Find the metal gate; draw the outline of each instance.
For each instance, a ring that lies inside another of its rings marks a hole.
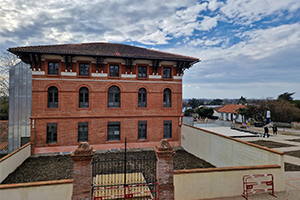
[[[127,152],[126,142],[125,138],[125,147],[126,148],[95,155],[93,159],[93,176],[92,195],[94,200],[123,199],[137,199],[141,200],[148,199],[159,199],[158,194],[158,186],[156,178],[156,157],[154,151],[143,151],[143,153],[130,150]]]

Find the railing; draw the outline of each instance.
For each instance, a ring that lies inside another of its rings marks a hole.
[[[275,197],[276,197],[274,194],[274,179],[272,174],[255,174],[253,175],[247,175],[243,176],[243,192],[242,196],[246,199],[248,200],[248,194],[252,194],[265,192],[272,191],[269,194]],[[264,180],[256,180],[260,178]],[[251,180],[251,181],[249,180],[250,178]]]

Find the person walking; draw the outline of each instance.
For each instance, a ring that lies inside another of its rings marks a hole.
[[[273,134],[277,135],[277,130],[278,130],[276,125],[274,124],[272,128],[273,130]]]
[[[264,129],[264,133],[263,137],[265,137],[266,134],[268,139],[269,137],[269,130],[267,126],[265,126]]]

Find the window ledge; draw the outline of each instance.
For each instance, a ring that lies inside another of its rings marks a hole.
[[[45,71],[32,71],[32,75],[45,75]]]
[[[92,73],[92,77],[107,77],[107,73]]]
[[[178,79],[181,80],[183,76],[173,76],[174,79]]]
[[[121,77],[124,78],[136,78],[136,74],[121,74]]]
[[[151,78],[154,79],[161,79],[161,75],[149,75],[150,80]]]
[[[77,76],[77,73],[75,72],[61,72],[61,75],[64,76]]]

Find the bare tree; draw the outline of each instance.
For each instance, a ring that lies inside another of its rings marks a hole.
[[[13,54],[6,51],[3,51],[0,56],[0,96],[8,96],[9,94],[9,72],[10,68],[17,64],[20,60],[17,56]]]

